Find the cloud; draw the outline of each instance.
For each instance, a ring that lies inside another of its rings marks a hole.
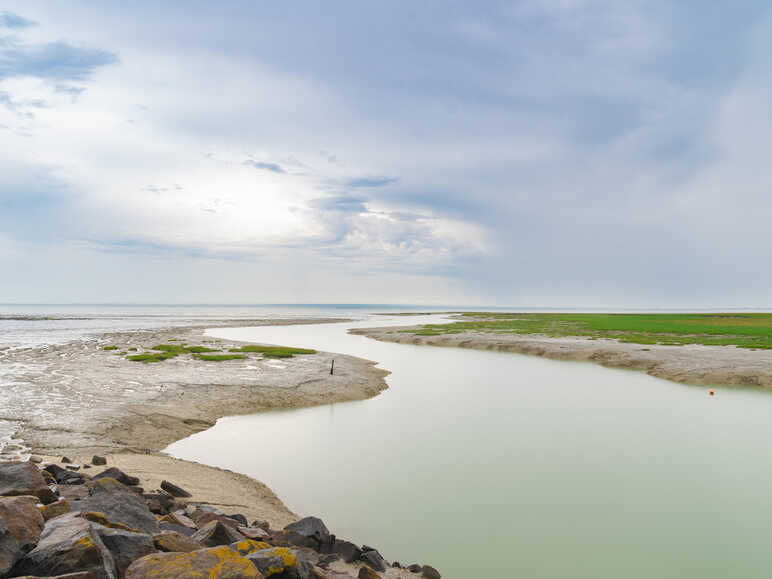
[[[26,76],[61,82],[85,81],[91,77],[96,69],[117,62],[117,56],[109,51],[74,46],[62,41],[35,45],[20,45],[16,44],[0,48],[0,79]]]
[[[381,187],[398,182],[396,178],[371,176],[372,177],[363,177],[351,179],[346,182],[345,185],[350,188],[362,188]]]
[[[36,26],[37,22],[32,21],[10,12],[0,13],[0,26],[4,26],[8,28],[15,29],[25,28],[29,27]]]
[[[279,164],[267,162],[263,162],[252,160],[246,160],[242,163],[256,168],[282,174],[286,172]]]

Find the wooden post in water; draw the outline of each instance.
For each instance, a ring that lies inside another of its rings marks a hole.
[[[334,359],[332,359],[330,371],[330,375],[333,375],[334,371]]]

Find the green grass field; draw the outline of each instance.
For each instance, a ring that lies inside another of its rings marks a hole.
[[[580,336],[592,339],[607,338],[629,343],[673,345],[697,344],[708,345],[732,345],[744,348],[772,349],[772,313],[668,314],[553,314],[531,313],[497,313],[476,312],[462,314],[458,323],[427,325],[418,330],[402,330],[415,335],[442,335],[473,331],[497,334],[538,334],[553,337]]]
[[[247,358],[246,353],[258,353],[269,358],[291,358],[295,355],[310,354],[315,354],[316,350],[294,348],[277,346],[269,346],[247,345],[240,348],[231,349],[229,353],[216,354],[222,350],[200,346],[189,346],[181,344],[160,344],[152,347],[151,351],[147,351],[140,354],[129,355],[125,358],[131,361],[147,363],[161,362],[185,354],[192,354],[194,358],[199,360],[217,362]],[[105,350],[117,349],[117,346],[106,346]],[[178,341],[173,338],[168,341]],[[136,351],[136,347],[129,350]]]

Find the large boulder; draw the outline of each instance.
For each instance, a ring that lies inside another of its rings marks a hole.
[[[49,488],[37,466],[30,462],[18,462],[16,463],[0,463],[0,496],[8,496],[31,495],[38,497],[42,503],[47,504],[57,500],[56,494]]]
[[[44,519],[37,507],[38,498],[33,496],[0,497],[0,577],[6,573],[28,552],[33,549],[40,537],[44,524]]]
[[[330,533],[323,521],[316,517],[306,517],[296,522],[290,524],[284,527],[284,531],[290,531],[306,537],[312,537],[316,539],[320,542],[323,542],[330,538]]]
[[[69,513],[50,520],[46,524],[37,546],[20,560],[11,572],[15,575],[27,575],[50,576],[78,572],[89,572],[94,579],[113,579],[117,578],[114,560],[110,552],[105,546],[95,525],[73,513]]]
[[[114,559],[118,577],[123,577],[126,571],[133,561],[152,553],[156,552],[153,539],[150,535],[143,533],[131,532],[123,530],[103,527],[95,527],[106,548],[110,551]]]
[[[333,542],[332,552],[340,555],[346,563],[350,563],[359,559],[362,555],[362,551],[356,544],[344,540],[336,539],[334,543]]]
[[[257,541],[249,539],[246,539],[230,544],[229,548],[237,552],[242,556],[246,556],[253,552],[264,549],[268,549],[272,547],[272,545],[261,541]]]
[[[125,579],[146,579],[166,577],[171,578],[175,577],[186,578],[206,577],[212,579],[262,579],[263,577],[252,562],[225,546],[199,550],[186,553],[159,553],[149,555],[135,561],[128,569],[125,575]]]
[[[158,523],[142,498],[131,492],[117,480],[109,478],[103,478],[96,481],[90,489],[90,496],[84,500],[72,502],[72,509],[85,512],[89,511],[103,513],[112,523],[121,523],[132,529],[138,530],[151,535],[159,531]]]
[[[175,531],[162,531],[152,536],[154,544],[157,550],[165,552],[189,552],[202,549],[203,545],[185,535]]]
[[[363,553],[360,558],[362,561],[375,570],[380,572],[384,572],[386,570],[387,564],[386,562],[377,550],[370,550]]]
[[[440,574],[434,567],[425,564],[422,568],[422,577],[429,579],[442,579]]]
[[[204,526],[192,535],[191,538],[205,546],[209,547],[213,547],[222,545],[226,545],[243,540],[245,538],[239,532],[227,525],[219,521],[211,521]]]
[[[93,477],[92,480],[98,480],[106,478],[112,478],[127,486],[132,486],[139,485],[139,478],[128,475],[116,467],[112,467],[101,472]]]

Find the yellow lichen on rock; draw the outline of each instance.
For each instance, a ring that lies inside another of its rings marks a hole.
[[[87,520],[101,525],[110,528],[138,533],[139,531],[122,523],[111,522],[104,513],[98,512],[87,512],[80,515],[83,518]]]
[[[157,579],[174,577],[181,579],[263,579],[263,575],[258,570],[252,562],[225,546],[221,546],[184,553],[159,553],[148,555],[134,562],[128,569],[125,575],[126,579]]]
[[[270,544],[263,542],[250,539],[245,539],[231,546],[231,548],[236,550],[240,555],[245,556],[255,551],[273,548]]]

